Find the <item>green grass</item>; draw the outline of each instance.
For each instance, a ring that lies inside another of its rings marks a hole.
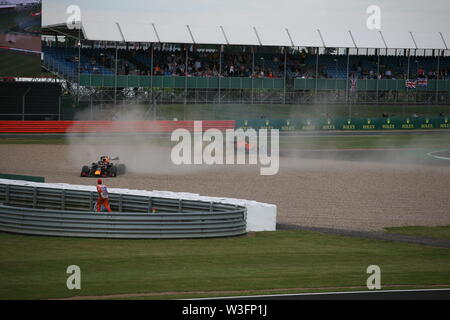
[[[409,226],[411,227],[398,227],[386,228],[386,231],[390,233],[409,235],[413,236],[433,238],[446,239],[450,239],[450,226],[428,227]]]
[[[35,77],[41,75],[41,61],[39,55],[29,54],[4,50],[0,50],[0,77]]]
[[[40,237],[0,234],[0,299],[34,299],[57,298],[74,296],[149,293],[157,293],[160,298],[166,292],[171,292],[169,297],[177,296],[177,292],[192,292],[192,296],[199,296],[195,292],[212,291],[235,292],[243,290],[258,290],[262,292],[279,289],[312,288],[316,291],[332,287],[364,287],[368,276],[365,271],[369,265],[375,264],[381,267],[383,288],[398,285],[421,287],[450,284],[450,250],[409,244],[351,238],[301,231],[259,232],[255,235],[233,238],[202,240],[119,240]],[[66,287],[68,265],[77,265],[81,267],[82,291],[69,291]]]
[[[29,21],[36,21],[36,19],[30,16],[30,13],[34,11],[32,10],[23,10],[19,11],[13,10],[4,10],[0,11],[0,32],[8,31],[9,30],[15,27],[19,24],[19,22],[23,23]],[[40,28],[36,29],[40,31]]]

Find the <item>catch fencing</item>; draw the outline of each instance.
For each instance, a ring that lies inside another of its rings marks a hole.
[[[246,221],[247,211],[245,207],[213,202],[155,197],[150,197],[126,194],[110,194],[110,202],[113,213],[97,213],[92,210],[97,196],[94,191],[62,189],[0,183],[0,231],[23,234],[50,236],[86,237],[95,238],[137,238],[142,239],[161,238],[203,238],[236,236],[246,234]]]

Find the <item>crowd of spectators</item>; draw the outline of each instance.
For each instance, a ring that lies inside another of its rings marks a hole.
[[[245,52],[224,52],[220,54],[217,50],[189,51],[187,55],[185,50],[154,50],[152,61],[150,49],[130,50],[121,49],[118,63],[118,73],[122,75],[188,76],[197,77],[242,77],[265,78],[283,78],[285,66],[287,77],[291,79],[330,78],[345,78],[347,73],[347,56],[321,55],[317,67],[315,55],[308,54],[305,50],[287,53],[287,62],[282,53],[264,54]],[[359,79],[407,79],[421,78],[436,79],[438,75],[436,69],[431,66],[426,57],[424,65],[418,60],[410,60],[408,76],[407,57],[383,56],[379,61],[377,56],[351,56],[348,77]],[[100,72],[100,65],[113,71],[115,62],[115,54],[106,50],[101,53],[87,55],[90,61],[81,65],[82,72],[97,74]],[[450,77],[450,61],[447,57],[447,63],[439,68],[439,79],[446,79]],[[73,57],[70,62],[78,62],[78,57]]]
[[[133,53],[133,58],[141,62],[141,68],[140,73],[145,75],[176,76],[215,77],[221,76],[224,77],[240,77],[271,78],[280,77],[280,69],[272,70],[271,66],[279,63],[278,57],[274,56],[273,61],[268,61],[266,66],[266,60],[263,58],[258,58],[253,62],[252,54],[248,53],[224,53],[221,55],[217,52],[189,52],[187,59],[185,51],[163,52],[165,51],[155,51],[153,57],[153,72],[151,72],[151,62],[149,59],[149,52],[141,50]],[[222,63],[219,62],[222,55]],[[254,62],[254,69],[252,67]]]
[[[364,57],[366,64],[360,58],[350,66],[350,78],[367,79],[372,79],[385,80],[425,78],[430,79],[437,79],[438,74],[437,69],[437,65],[431,66],[428,58],[424,60],[425,64],[421,64],[419,59],[410,61],[409,68],[407,57],[388,57],[385,63],[382,58],[378,68],[378,58],[374,56]],[[439,79],[447,79],[450,75],[450,67],[444,66],[439,68]]]

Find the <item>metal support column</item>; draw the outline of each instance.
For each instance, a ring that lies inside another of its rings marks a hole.
[[[117,89],[118,71],[118,45],[116,41],[116,47],[115,64],[115,77],[114,94],[114,105],[118,104],[117,103]]]
[[[438,91],[439,93],[439,85],[440,67],[440,50],[438,50],[437,64],[436,81],[436,104],[438,104],[439,96]]]
[[[79,27],[78,42],[78,77],[77,96],[77,106],[79,106],[80,95],[81,91],[80,85],[81,79],[81,27]]]
[[[155,45],[151,44],[151,61],[150,68],[151,66],[150,75],[150,79],[151,97],[152,103],[154,103],[153,100],[153,81],[154,63],[154,46]]]
[[[407,81],[410,80],[410,57],[411,49],[408,49],[408,53],[407,66],[407,75],[406,79]],[[408,103],[409,105],[409,89],[407,85],[406,90],[407,105]]]
[[[255,103],[254,102],[254,76],[255,58],[254,49],[252,46],[252,66],[251,83],[251,104]]]
[[[61,120],[61,96],[59,96],[58,99],[58,120]]]
[[[316,68],[315,85],[315,97],[317,98],[318,83],[319,73],[319,49],[317,46],[316,51]]]
[[[376,94],[376,99],[378,105],[379,99],[379,84],[380,66],[380,49],[376,49],[377,55],[377,71]]]
[[[28,88],[24,95],[22,97],[22,121],[25,121],[25,104],[26,104],[25,102],[26,96],[29,92],[31,89],[32,88]]]
[[[350,58],[349,51],[351,49],[347,48],[347,57],[346,74],[346,100],[347,104],[349,100],[349,62]]]
[[[284,47],[285,54],[284,55],[284,99],[284,104],[286,104],[287,82],[287,55],[288,47]]]
[[[407,66],[407,73],[406,80],[409,80],[410,76],[410,50],[412,49],[408,49],[408,53]]]
[[[186,120],[186,113],[187,95],[187,86],[188,68],[188,48],[189,47],[185,46],[186,53],[185,62],[185,89],[184,106],[184,120]]]
[[[221,45],[219,45],[219,71],[218,92],[219,96],[218,100],[219,106],[221,103],[221,85],[222,67],[222,52],[223,46]]]

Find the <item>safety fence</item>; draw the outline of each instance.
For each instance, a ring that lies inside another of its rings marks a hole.
[[[246,233],[246,218],[247,212],[245,207],[213,202],[155,197],[150,197],[126,194],[110,194],[110,202],[113,213],[92,213],[96,196],[95,192],[83,190],[73,190],[10,184],[2,183],[0,187],[0,231],[23,234],[54,236],[88,237],[103,238],[200,238],[238,236]]]
[[[446,117],[440,117],[428,118],[418,117],[404,118],[400,117],[384,118],[344,118],[315,119],[263,119],[241,120],[236,121],[236,127],[244,130],[251,129],[259,130],[260,129],[277,129],[284,132],[295,131],[336,130],[360,130],[364,131],[377,130],[387,130],[436,129],[450,129],[450,119]]]
[[[190,131],[194,131],[194,121],[168,121],[160,120],[152,121],[147,121],[0,121],[0,133],[84,133],[97,132],[120,133],[158,133],[171,132],[177,129],[185,129]],[[212,128],[222,130],[231,129],[235,129],[235,120],[228,120],[220,121],[203,121],[201,130],[205,131]]]

